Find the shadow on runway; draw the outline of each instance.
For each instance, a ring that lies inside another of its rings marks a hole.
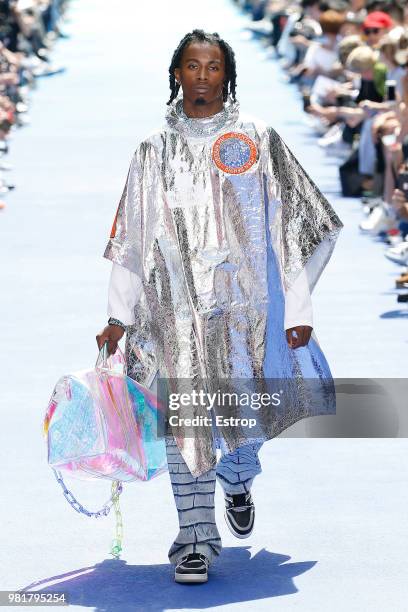
[[[208,583],[196,585],[185,585],[175,584],[173,576],[174,566],[168,563],[159,565],[129,565],[123,560],[107,559],[90,567],[81,568],[62,575],[41,580],[24,587],[23,591],[58,592],[66,592],[69,604],[93,608],[98,612],[133,612],[137,610],[156,612],[178,608],[204,609],[241,602],[250,602],[278,596],[288,595],[298,592],[292,579],[310,570],[317,561],[307,561],[295,563],[286,563],[291,557],[287,555],[272,553],[263,549],[251,558],[249,546],[223,548],[221,556],[211,565]]]
[[[381,319],[389,319],[400,318],[404,318],[408,317],[408,310],[406,307],[405,309],[395,310],[382,313],[380,316]]]

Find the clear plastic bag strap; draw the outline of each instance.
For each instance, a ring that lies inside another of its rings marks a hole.
[[[105,342],[100,349],[95,365],[95,369],[108,369],[108,343],[106,340]]]
[[[118,345],[116,352],[112,355],[108,355],[108,342],[106,341],[101,348],[98,355],[95,365],[95,370],[116,370],[115,366],[124,366],[125,360],[123,353]]]

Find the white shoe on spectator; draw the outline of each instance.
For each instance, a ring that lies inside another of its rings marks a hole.
[[[372,197],[368,198],[363,198],[362,201],[363,207],[363,211],[366,216],[370,215],[374,208],[380,205],[383,205],[384,201],[382,197]]]
[[[20,101],[16,103],[16,112],[19,113],[24,113],[28,111],[29,109],[28,105]]]
[[[398,244],[391,247],[385,251],[384,255],[392,261],[401,265],[407,265],[408,261],[408,241],[403,241]]]
[[[375,235],[388,230],[394,227],[396,223],[395,218],[391,211],[387,208],[385,203],[383,203],[378,205],[372,210],[367,219],[363,220],[359,225],[360,230]]]
[[[399,244],[404,241],[401,235],[400,234],[398,235],[393,235],[389,236],[387,241],[388,243],[389,244],[394,247],[395,246],[398,244]]]
[[[310,127],[316,131],[319,135],[323,136],[327,131],[327,123],[324,122],[317,117],[314,116],[306,113],[305,114],[304,122]]]
[[[343,124],[335,124],[329,128],[325,135],[318,139],[318,145],[322,147],[326,147],[337,143],[342,140]]]

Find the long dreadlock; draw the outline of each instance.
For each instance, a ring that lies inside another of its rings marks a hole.
[[[200,29],[196,29],[185,35],[174,52],[169,70],[169,78],[171,94],[170,98],[166,105],[169,105],[177,96],[181,85],[176,80],[174,74],[174,69],[179,68],[184,49],[192,42],[206,42],[210,44],[218,45],[224,53],[226,78],[223,87],[223,101],[226,102],[230,93],[233,100],[236,101],[236,65],[234,52],[229,44],[220,37],[218,33],[207,33]]]

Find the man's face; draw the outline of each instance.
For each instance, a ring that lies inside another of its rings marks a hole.
[[[351,0],[350,4],[350,8],[352,12],[356,12],[364,8],[365,6],[366,0]]]
[[[306,7],[305,11],[306,15],[315,20],[315,21],[319,21],[320,15],[321,15],[321,11],[319,7],[319,2],[317,2],[312,5],[307,7]]]
[[[356,23],[346,22],[340,27],[339,33],[341,38],[345,38],[346,36],[355,35],[359,35],[361,34],[361,30],[360,25]]]
[[[363,31],[366,38],[366,42],[370,47],[375,48],[377,47],[381,39],[387,31],[384,28],[376,27],[365,28]]]
[[[224,53],[218,45],[201,42],[192,42],[184,49],[179,68],[176,68],[174,72],[176,78],[182,87],[183,93],[183,97],[189,100],[192,104],[199,105],[204,105],[212,103],[219,99],[222,99],[223,86],[225,77],[225,64]]]

